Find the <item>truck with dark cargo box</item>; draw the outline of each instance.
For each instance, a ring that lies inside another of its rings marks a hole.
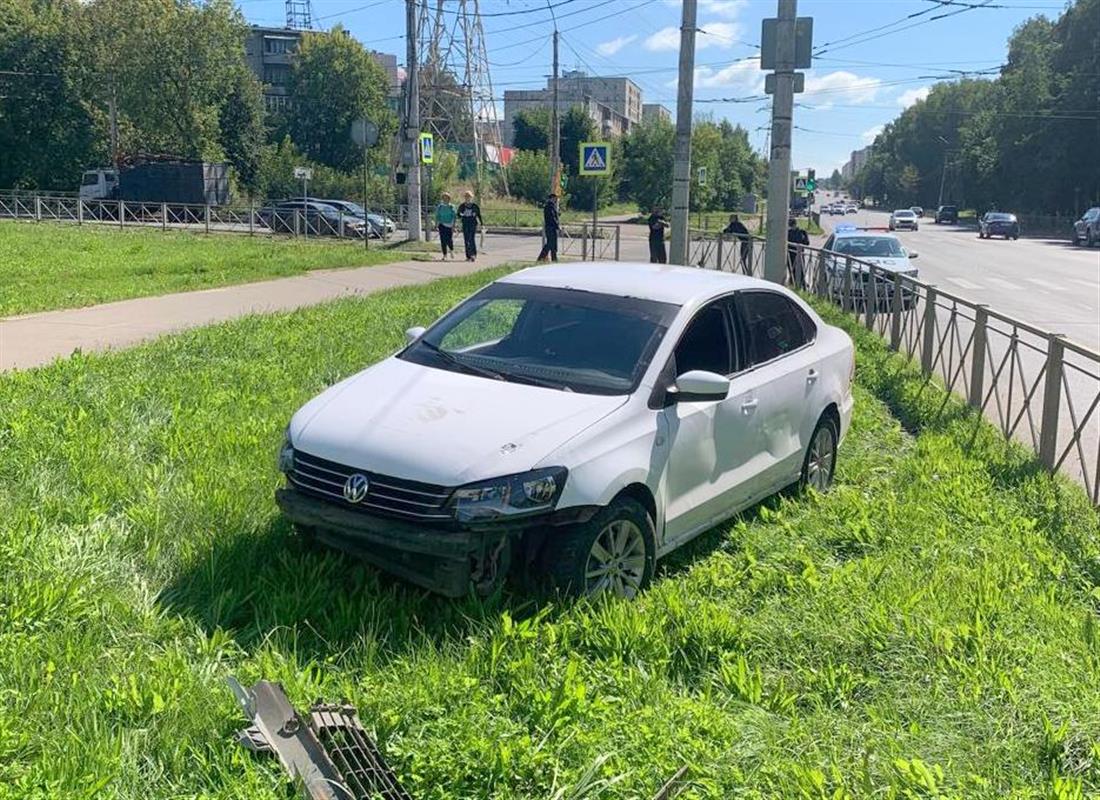
[[[165,203],[187,205],[223,205],[229,202],[228,164],[224,162],[209,162],[177,159],[143,160],[121,166],[118,170],[107,168],[86,171],[83,176],[79,193],[80,199],[85,201],[112,200],[140,203]]]

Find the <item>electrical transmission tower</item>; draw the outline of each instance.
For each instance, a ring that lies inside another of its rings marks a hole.
[[[432,134],[440,141],[471,154],[476,170],[476,183],[480,186],[486,164],[502,167],[502,148],[501,125],[493,92],[488,59],[478,0],[419,0],[418,37],[420,60],[420,95],[421,129]]]
[[[286,16],[286,28],[294,30],[313,30],[313,15],[312,11],[311,0],[286,0],[285,4]]]

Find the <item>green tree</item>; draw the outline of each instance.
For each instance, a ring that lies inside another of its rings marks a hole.
[[[514,154],[508,168],[508,185],[512,195],[530,202],[540,203],[546,198],[550,177],[549,157],[546,153],[534,151],[520,151]]]
[[[344,171],[354,171],[363,165],[363,149],[350,139],[350,130],[354,120],[365,117],[375,122],[380,128],[379,144],[370,150],[368,157],[372,162],[386,158],[385,146],[397,126],[394,116],[387,107],[385,95],[388,82],[385,72],[359,42],[349,36],[339,25],[331,32],[304,33],[290,72],[288,88],[292,103],[287,115],[288,130],[293,141],[310,160]]]
[[[513,147],[519,150],[538,151],[545,151],[549,149],[550,135],[550,109],[545,106],[520,110],[513,118],[512,122],[514,134],[513,139]]]
[[[261,158],[266,134],[261,86],[245,66],[241,65],[234,76],[232,87],[219,108],[219,143],[228,161],[234,166],[241,184],[254,194],[259,188],[258,178]]]
[[[671,122],[660,118],[634,127],[622,140],[621,177],[625,195],[644,210],[656,205],[667,208],[671,197],[671,182],[675,129]]]

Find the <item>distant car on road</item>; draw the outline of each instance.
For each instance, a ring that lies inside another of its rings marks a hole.
[[[991,238],[995,236],[1004,236],[1006,240],[1010,238],[1014,240],[1018,239],[1020,234],[1020,227],[1016,216],[1010,213],[990,211],[983,215],[979,222],[979,238]]]
[[[872,230],[847,223],[839,225],[826,241],[822,249],[829,253],[824,263],[832,298],[839,302],[844,294],[845,274],[848,264],[847,257],[872,264],[883,271],[875,292],[877,310],[888,310],[892,300],[893,288],[892,275],[903,275],[915,279],[919,273],[910,260],[917,258],[917,253],[907,251],[895,235],[882,229]],[[871,284],[870,270],[862,263],[852,262],[856,273],[853,277],[851,292],[857,308],[865,307]],[[915,301],[914,292],[903,284],[903,308],[910,309]]]
[[[891,231],[896,230],[918,230],[919,226],[917,215],[910,209],[898,209],[892,212],[889,222],[889,228]]]
[[[258,215],[261,221],[274,232],[301,234],[316,236],[342,236],[355,238],[364,236],[367,223],[362,219],[338,209],[331,205],[313,200],[296,199],[277,202],[259,210]]]
[[[923,208],[918,206],[914,206],[909,209],[919,218],[923,218],[924,214]]]
[[[511,273],[477,292],[428,328],[409,328],[404,349],[323,391],[292,416],[278,461],[287,483],[276,491],[277,504],[305,536],[331,547],[348,550],[411,581],[452,597],[495,590],[511,565],[546,575],[561,589],[574,594],[634,597],[650,583],[657,560],[746,507],[797,481],[823,491],[832,481],[839,443],[850,428],[854,347],[847,333],[826,323],[796,294],[767,281],[711,270],[611,262],[544,266]]]
[[[331,206],[344,213],[352,215],[358,218],[367,220],[370,226],[370,234],[372,238],[383,238],[395,232],[396,228],[395,222],[387,216],[374,212],[369,212],[361,205],[352,201],[323,199],[318,201]]]
[[[1078,221],[1074,222],[1073,241],[1074,245],[1084,245],[1090,248],[1095,243],[1100,243],[1100,207],[1094,207],[1087,210]]]
[[[934,220],[935,224],[958,224],[958,208],[954,205],[940,205],[935,212]]]
[[[859,213],[859,206],[854,203],[849,203],[845,208],[845,214]]]

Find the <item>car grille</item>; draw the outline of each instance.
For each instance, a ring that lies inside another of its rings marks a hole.
[[[327,460],[296,450],[292,471],[287,475],[292,485],[303,492],[332,502],[345,508],[362,512],[413,520],[432,521],[447,521],[454,518],[444,508],[452,492],[451,488],[392,477],[358,469]],[[349,476],[358,473],[366,476],[369,484],[366,497],[358,503],[351,503],[344,499],[343,488]]]

